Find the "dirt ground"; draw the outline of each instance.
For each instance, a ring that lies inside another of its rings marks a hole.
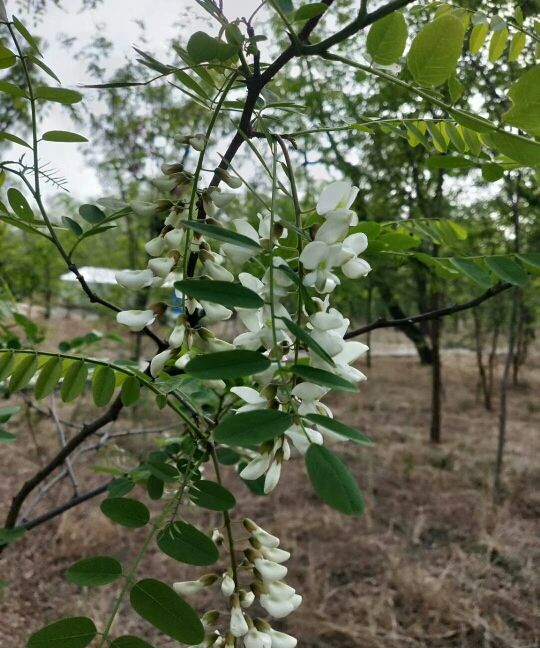
[[[453,353],[444,356],[444,388],[443,445],[434,448],[427,441],[429,422],[429,369],[419,365],[415,357],[375,357],[360,395],[346,395],[331,399],[336,416],[370,435],[377,443],[372,449],[341,445],[335,449],[353,470],[363,488],[368,505],[363,519],[347,518],[322,505],[312,493],[299,459],[288,463],[278,489],[267,499],[253,497],[232,473],[226,479],[239,497],[234,520],[249,516],[282,538],[282,546],[293,551],[287,580],[305,598],[302,607],[278,626],[298,637],[302,648],[536,648],[540,645],[540,358],[534,357],[523,372],[521,385],[511,391],[503,502],[494,510],[491,497],[492,468],[495,456],[497,413],[486,411],[476,397],[476,375],[472,353]],[[23,648],[29,632],[64,615],[88,615],[103,625],[118,585],[83,591],[65,581],[63,573],[76,559],[105,553],[127,562],[140,547],[144,532],[126,530],[107,521],[92,501],[33,531],[5,551],[0,566],[0,577],[10,582],[0,593],[0,647]],[[34,411],[19,419],[19,441],[1,448],[0,514],[4,515],[13,492],[55,448],[55,430]],[[107,478],[89,468],[113,463],[133,465],[143,449],[153,448],[151,435],[139,435],[136,441],[119,439],[110,453],[88,454],[85,470],[79,470],[83,490]],[[205,569],[183,566],[151,550],[138,570],[138,577],[152,576],[169,582],[199,576]],[[117,634],[136,632],[159,648],[170,648],[179,644],[155,636],[151,629],[124,606],[115,627]],[[160,425],[142,406],[115,424],[115,431]],[[39,505],[47,509],[70,495],[70,486],[66,483]],[[93,417],[96,409],[80,407],[65,414],[80,422]],[[206,530],[221,524],[217,515],[207,514],[197,522]],[[383,353],[388,338],[373,335],[373,346]]]

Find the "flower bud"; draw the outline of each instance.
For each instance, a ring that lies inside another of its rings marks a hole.
[[[242,181],[239,177],[231,175],[224,169],[219,167],[215,171],[216,175],[224,182],[229,186],[234,189],[239,189],[242,185]]]
[[[235,583],[233,579],[228,573],[223,574],[221,587],[221,591],[224,596],[229,597],[234,593],[235,589]]]
[[[159,236],[152,239],[145,244],[145,250],[150,256],[154,257],[158,257],[164,250],[166,246],[165,240],[160,236]]]
[[[235,637],[242,637],[248,632],[249,628],[246,620],[242,611],[240,607],[238,596],[235,595],[233,598],[233,606],[231,610],[230,626],[230,630],[231,634]]]
[[[116,272],[115,277],[118,284],[125,288],[133,290],[138,290],[151,285],[154,277],[152,271],[148,269],[143,270],[125,270]]]
[[[270,582],[283,579],[286,575],[288,570],[285,566],[263,558],[256,558],[253,562],[257,571],[265,582]]]
[[[255,594],[251,591],[241,590],[240,589],[239,596],[241,607],[245,609],[250,607],[253,603],[255,598]]]
[[[219,611],[215,610],[209,610],[202,616],[201,620],[205,628],[209,628],[215,625],[219,619],[220,615]]]
[[[176,264],[175,259],[170,257],[159,257],[148,260],[148,266],[153,273],[159,277],[166,278]]]
[[[272,648],[295,648],[297,644],[297,639],[291,635],[277,631],[271,628],[269,632],[271,638],[272,644],[271,643]]]

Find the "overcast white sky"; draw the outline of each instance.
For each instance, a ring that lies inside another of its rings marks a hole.
[[[131,46],[139,44],[140,30],[135,21],[144,20],[149,44],[143,47],[155,53],[158,59],[167,60],[167,44],[171,37],[185,29],[186,36],[197,29],[197,24],[203,25],[201,18],[203,13],[194,0],[105,0],[94,10],[79,13],[80,0],[64,0],[65,9],[51,7],[36,27],[31,26],[32,20],[26,16],[20,15],[35,34],[45,38],[48,45],[44,59],[60,78],[64,86],[75,88],[80,83],[92,83],[93,79],[87,77],[83,62],[75,60],[61,44],[61,35],[75,36],[82,45],[89,42],[98,32],[116,44],[109,61],[111,72],[135,56]],[[99,194],[100,188],[97,176],[85,161],[81,152],[82,147],[92,144],[65,144],[44,142],[40,146],[42,159],[49,161],[68,179],[70,192],[78,198],[85,199]],[[55,106],[43,124],[43,131],[54,129],[75,130],[82,133],[91,141],[92,134],[72,124],[68,112],[60,106]],[[228,18],[249,15],[258,4],[258,0],[225,0],[224,7]],[[90,110],[99,108],[91,90],[84,90],[85,104]],[[8,15],[16,9],[14,0],[6,0]]]

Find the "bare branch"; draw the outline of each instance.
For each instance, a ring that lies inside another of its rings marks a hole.
[[[349,339],[376,329],[383,328],[401,327],[424,321],[428,321],[450,315],[473,308],[502,292],[512,287],[512,285],[507,283],[500,283],[495,286],[491,287],[479,296],[473,299],[468,301],[432,311],[404,318],[390,320],[381,318],[371,323],[347,332],[344,338]]]

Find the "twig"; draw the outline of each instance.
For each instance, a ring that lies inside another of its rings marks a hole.
[[[509,283],[500,283],[495,286],[491,287],[479,296],[471,300],[462,303],[404,318],[388,320],[389,319],[380,318],[371,323],[347,332],[344,338],[349,339],[376,329],[398,327],[423,321],[427,321],[454,314],[474,307],[498,294],[512,287]]]
[[[51,395],[51,415],[57,429],[62,449],[66,446],[67,440],[64,428],[58,417],[54,392]],[[68,456],[64,461],[68,475],[72,483],[73,489],[73,493],[75,497],[78,495],[78,484],[76,476],[74,472],[70,457]]]

